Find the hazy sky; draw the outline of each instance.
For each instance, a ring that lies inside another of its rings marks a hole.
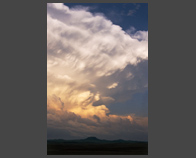
[[[78,139],[93,136],[102,139],[148,140],[148,4],[90,4],[86,3],[82,4],[61,4],[59,3],[47,5],[47,135],[48,139],[60,138],[63,139]]]

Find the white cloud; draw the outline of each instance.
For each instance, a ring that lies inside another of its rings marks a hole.
[[[87,8],[79,8],[71,9],[62,4],[58,3],[59,4],[47,4],[47,84],[48,106],[48,120],[51,126],[58,122],[58,126],[64,126],[63,119],[70,125],[66,129],[70,128],[73,133],[76,132],[73,126],[83,126],[82,130],[86,131],[89,124],[94,124],[93,120],[98,120],[102,122],[104,128],[105,128],[110,119],[117,122],[124,118],[127,126],[127,119],[132,116],[125,117],[112,115],[110,116],[105,115],[110,112],[107,105],[113,102],[125,100],[131,96],[135,91],[139,91],[147,85],[146,76],[142,79],[139,77],[144,77],[137,71],[147,71],[142,69],[143,62],[148,60],[148,40],[146,32],[140,31],[133,35],[129,35],[125,33],[120,26],[115,25],[101,14],[92,15]],[[70,116],[70,117],[74,119],[84,120],[82,124],[77,121],[69,120],[64,119]],[[137,121],[141,124],[145,121]],[[89,120],[86,120],[88,117],[93,118]],[[94,102],[98,103],[94,106]],[[85,126],[84,122],[88,122]],[[119,74],[121,74],[117,77],[114,77]],[[130,67],[129,71],[126,69]]]
[[[144,40],[148,41],[148,31],[138,31],[130,37],[140,40]]]
[[[136,39],[140,41],[148,41],[148,31],[140,31],[142,30],[136,31],[136,28],[132,26],[130,28],[126,30],[126,34],[127,33],[132,37],[130,38]]]
[[[62,77],[63,76],[67,78],[64,80],[65,88],[68,81],[76,86],[85,85],[87,87],[99,78],[103,76],[109,76],[119,70],[123,70],[128,64],[136,65],[143,60],[148,60],[148,42],[145,36],[138,34],[132,37],[126,34],[121,28],[121,27],[113,24],[103,16],[97,15],[93,15],[89,12],[85,10],[72,10],[62,4],[47,4],[47,57],[48,85],[49,91],[55,88],[56,91],[60,90],[63,84]],[[141,41],[133,38],[138,37]],[[143,36],[145,40],[141,40]]]
[[[128,63],[136,65],[142,59],[148,59],[148,50],[147,52],[148,44],[146,41],[141,41],[136,40],[125,34],[121,27],[112,24],[112,22],[99,15],[95,16],[85,10],[71,10],[67,7],[59,4],[48,4],[47,24],[48,46],[48,56],[49,60],[57,61],[58,66],[69,66],[69,69],[73,69],[75,71],[79,71],[85,68],[90,68],[94,70],[96,76],[110,75],[118,69],[123,69]],[[64,65],[61,64],[65,61]],[[50,69],[52,69],[50,64]]]

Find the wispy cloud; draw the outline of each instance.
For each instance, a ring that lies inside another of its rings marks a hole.
[[[137,31],[132,25],[130,28],[126,30],[126,34],[127,32],[131,37],[140,41],[146,41],[144,40],[148,41],[148,31],[139,31],[141,30]]]
[[[127,16],[133,16],[137,11],[140,7],[140,4],[135,4],[134,2],[135,8],[134,9],[130,9],[127,14]]]

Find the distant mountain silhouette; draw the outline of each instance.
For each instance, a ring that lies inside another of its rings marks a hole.
[[[97,141],[99,141],[101,140],[95,137],[89,137],[83,140]]]
[[[130,142],[134,143],[139,142],[143,142],[141,141],[124,140],[122,139],[112,140],[98,139],[97,137],[91,136],[92,137],[88,137],[85,139],[70,140],[58,139],[54,139],[52,140],[50,139],[46,141],[51,142],[74,142],[83,143],[81,142],[94,143],[92,142],[97,143],[124,143],[128,142],[132,143]]]
[[[51,140],[47,140],[47,154],[50,155],[147,155],[148,153],[148,142],[141,142],[126,140],[121,139],[113,140],[109,140],[99,139],[93,136],[92,137],[88,137],[84,139],[72,140],[55,139]]]

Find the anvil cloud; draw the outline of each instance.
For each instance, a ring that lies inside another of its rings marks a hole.
[[[138,32],[134,35],[128,35],[120,26],[115,25],[102,14],[93,14],[85,9],[72,9],[62,4],[47,4],[47,112],[48,128],[49,138],[62,137],[67,139],[72,138],[81,138],[94,135],[95,136],[108,139],[116,139],[120,138],[127,139],[147,140],[148,117],[143,117],[137,116],[130,111],[130,115],[119,115],[109,113],[113,103],[119,102],[123,102],[131,98],[134,93],[141,92],[148,88],[147,72],[148,48],[147,31],[142,31]],[[64,134],[54,135],[55,131],[63,131]]]

